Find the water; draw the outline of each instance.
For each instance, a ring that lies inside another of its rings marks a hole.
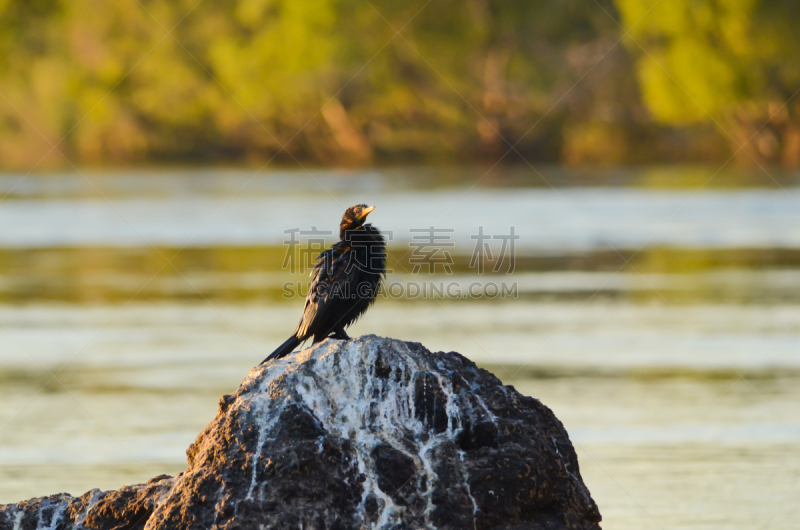
[[[283,283],[308,277],[282,270],[284,228],[335,228],[342,204],[365,201],[379,205],[373,222],[394,232],[392,282],[431,281],[466,286],[474,282],[515,282],[516,298],[438,296],[432,299],[384,298],[353,327],[351,335],[372,333],[421,342],[432,350],[456,350],[494,371],[501,379],[550,406],[566,426],[578,451],[582,474],[603,514],[606,528],[794,528],[800,512],[800,415],[800,258],[798,189],[718,188],[711,191],[648,189],[634,179],[602,188],[530,188],[510,182],[475,187],[457,178],[435,187],[396,170],[365,175],[293,174],[199,173],[90,176],[94,187],[78,176],[24,179],[12,175],[0,178],[0,189],[10,195],[0,205],[0,381],[0,503],[64,491],[78,495],[93,487],[108,489],[184,469],[186,448],[215,414],[218,397],[235,389],[248,370],[284,339],[299,319],[301,299],[283,299]],[[408,229],[432,225],[454,228],[453,274],[410,275]],[[514,274],[480,276],[469,264],[476,226],[500,235],[513,223],[520,237]]]
[[[759,248],[800,248],[800,190],[669,191],[638,189],[490,189],[475,193],[463,188],[419,192],[377,189],[366,192],[340,192],[325,194],[261,194],[245,187],[238,194],[219,196],[196,195],[125,198],[19,199],[6,202],[0,210],[0,225],[16,228],[0,232],[0,245],[7,247],[98,245],[124,246],[141,245],[207,246],[220,245],[280,245],[287,237],[285,231],[291,228],[333,230],[346,207],[368,200],[381,206],[374,216],[376,224],[392,232],[391,240],[405,245],[415,237],[411,230],[433,226],[454,230],[451,241],[467,247],[475,244],[471,239],[481,225],[488,235],[508,233],[511,225],[519,228],[519,250],[559,252],[608,248],[627,249],[661,245],[702,248],[754,247]]]

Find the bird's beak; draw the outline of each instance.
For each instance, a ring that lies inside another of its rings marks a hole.
[[[358,217],[359,220],[364,220],[367,216],[367,215],[377,208],[374,206],[370,206],[362,211],[362,212]]]

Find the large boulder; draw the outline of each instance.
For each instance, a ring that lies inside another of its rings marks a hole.
[[[599,529],[600,514],[581,478],[576,453],[561,422],[538,400],[522,395],[456,352],[432,353],[419,344],[372,336],[345,341],[331,340],[253,369],[234,394],[221,397],[218,414],[187,450],[188,468],[176,477],[159,476],[144,484],[107,492],[93,490],[78,498],[63,494],[8,505],[0,510],[0,529],[212,529],[252,528],[353,529],[358,528]]]

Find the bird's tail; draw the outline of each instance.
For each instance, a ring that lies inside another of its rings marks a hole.
[[[261,364],[273,359],[279,359],[283,357],[292,352],[295,347],[301,342],[297,337],[293,335],[282,344],[265,359]]]

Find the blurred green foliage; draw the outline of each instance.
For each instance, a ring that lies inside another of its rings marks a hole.
[[[662,1],[648,13],[652,0],[616,0],[540,2],[472,0],[391,2],[387,0],[235,0],[227,3],[202,0],[0,0],[0,167],[24,169],[83,164],[126,164],[217,161],[260,164],[273,158],[285,163],[295,159],[320,164],[361,164],[482,160],[494,162],[513,145],[528,160],[575,163],[625,163],[723,160],[789,96],[799,80],[796,3],[747,0]],[[784,107],[754,143],[761,158],[796,164],[800,149],[794,106]],[[626,46],[616,45],[623,33],[617,19],[630,30]],[[735,139],[712,125],[719,118]]]
[[[626,39],[629,48],[637,58],[637,71],[644,99],[655,118],[669,124],[715,123],[732,144],[734,153],[742,160],[778,162],[794,167],[800,164],[800,100],[792,97],[800,87],[800,34],[798,30],[800,3],[790,0],[679,0],[655,3],[651,0],[616,0],[628,33]]]

